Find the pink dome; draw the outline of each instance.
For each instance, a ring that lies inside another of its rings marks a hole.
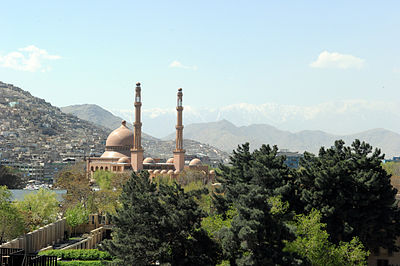
[[[119,163],[123,163],[130,164],[130,159],[127,157],[122,157],[116,162]]]
[[[101,156],[101,158],[121,158],[126,157],[126,155],[117,151],[105,151]]]
[[[161,173],[160,172],[160,170],[156,170],[152,173],[157,174]]]
[[[189,164],[189,166],[197,166],[202,165],[201,161],[199,159],[195,158],[196,159],[191,160]]]
[[[153,158],[149,157],[148,157],[144,159],[143,163],[146,164],[154,164],[155,162]]]
[[[166,173],[170,175],[174,174],[174,171],[173,170],[170,170]]]
[[[169,158],[166,162],[167,163],[172,163],[170,164],[174,163],[174,159],[173,158]]]
[[[114,132],[111,132],[106,141],[106,147],[109,146],[132,146],[133,144],[133,133],[126,125],[126,121],[123,121],[121,126],[113,131]]]
[[[159,173],[163,174],[167,174],[167,170],[163,170]]]

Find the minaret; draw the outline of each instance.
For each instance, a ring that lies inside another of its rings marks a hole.
[[[131,150],[131,161],[132,169],[136,172],[140,172],[143,168],[143,153],[144,151],[141,145],[141,129],[142,125],[141,120],[141,105],[142,107],[141,98],[141,85],[138,81],[138,83],[136,83],[136,90],[134,106],[135,106],[135,115],[134,130],[133,147]]]
[[[178,88],[177,99],[177,115],[176,136],[176,147],[174,151],[173,152],[175,170],[177,170],[182,171],[184,168],[184,164],[185,160],[184,159],[185,151],[183,148],[183,133],[182,114],[183,110],[182,101],[183,92],[182,94],[182,88],[180,88],[179,90]]]

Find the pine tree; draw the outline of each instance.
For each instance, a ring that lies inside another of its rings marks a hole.
[[[170,185],[161,183],[157,184],[149,182],[148,174],[143,173],[138,176],[134,173],[124,186],[120,199],[122,206],[112,218],[115,225],[112,240],[104,243],[104,248],[125,263],[137,265],[149,265],[157,262],[175,265],[212,265],[216,263],[218,258],[218,247],[199,226],[204,214],[193,198],[201,193],[194,191],[186,194],[179,184]]]
[[[400,220],[399,211],[395,197],[397,191],[390,183],[390,177],[381,166],[381,162],[384,157],[377,148],[373,151],[369,144],[355,140],[350,147],[345,146],[342,140],[335,142],[333,147],[326,149],[321,147],[318,158],[306,152],[295,184],[298,191],[298,203],[296,211],[300,213],[309,213],[313,208],[320,211],[322,215],[322,222],[327,224],[327,230],[333,242],[337,244],[341,241],[350,241],[353,237],[357,236],[365,246],[371,250],[378,247],[383,247],[389,249],[395,248],[395,240],[400,234]]]
[[[293,261],[289,254],[282,251],[284,246],[283,240],[293,238],[285,222],[290,219],[290,214],[272,215],[270,199],[280,194],[289,197],[293,181],[291,171],[284,163],[285,158],[277,155],[278,148],[265,145],[251,153],[249,149],[249,144],[247,143],[237,148],[231,157],[231,166],[224,166],[218,173],[218,181],[221,182],[221,187],[214,196],[215,202],[220,212],[232,206],[237,210],[237,214],[233,219],[230,227],[223,228],[220,233],[224,255],[229,259],[231,265],[262,265],[289,264]]]

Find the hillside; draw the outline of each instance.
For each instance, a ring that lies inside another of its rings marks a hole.
[[[119,117],[114,115],[110,112],[99,106],[94,104],[82,104],[80,105],[72,105],[60,108],[62,112],[74,115],[83,120],[89,121],[99,126],[107,128],[110,132],[120,126],[123,119]],[[145,133],[142,133],[142,137],[146,140],[150,140],[157,141],[158,139],[151,136]],[[127,123],[127,127],[132,128],[132,124]]]
[[[230,152],[237,147],[238,144],[250,142],[252,148],[257,148],[264,144],[270,144],[277,145],[279,148],[302,152],[307,150],[316,154],[321,146],[329,147],[338,139],[343,139],[348,145],[356,138],[367,142],[376,147],[381,148],[388,158],[395,156],[400,154],[400,135],[394,132],[384,129],[375,129],[350,135],[335,135],[315,130],[307,130],[294,133],[287,131],[280,130],[272,126],[265,124],[256,124],[238,127],[226,120],[222,120],[217,122],[189,124],[185,128],[185,137],[215,146],[225,151]],[[174,134],[170,134],[165,139],[172,139]]]
[[[97,125],[100,125],[111,130],[115,129],[119,127],[123,119],[119,117],[115,116],[110,112],[104,109],[97,105],[93,104],[82,104],[80,105],[73,105],[60,108],[62,112],[75,115],[81,119],[92,122]]]
[[[80,119],[75,116],[63,113],[59,108],[53,106],[42,99],[33,96],[28,92],[12,85],[0,82],[0,147],[1,159],[3,159],[26,163],[39,163],[51,161],[60,161],[64,158],[69,157],[82,158],[88,155],[92,152],[102,152],[108,131],[103,128],[86,121]]]

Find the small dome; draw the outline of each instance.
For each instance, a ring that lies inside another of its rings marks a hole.
[[[155,175],[160,173],[160,170],[156,170],[153,172]]]
[[[126,121],[122,121],[122,125],[118,128],[112,132],[111,132],[106,141],[106,147],[109,146],[131,146],[133,143],[133,133],[126,125]]]
[[[168,163],[172,163],[170,164],[174,163],[174,158],[170,158],[165,162]]]
[[[201,161],[199,159],[195,158],[196,159],[191,160],[189,164],[189,166],[197,166],[202,165]]]
[[[209,174],[214,175],[215,175],[215,170],[211,170],[210,169]]]
[[[156,162],[152,159],[154,158],[148,157],[144,159],[143,163],[146,164],[153,164]]]
[[[127,157],[121,157],[117,162],[117,163],[121,163],[130,164],[130,159]]]
[[[167,170],[163,170],[159,173],[163,174],[167,174]]]
[[[177,170],[174,171],[174,174],[177,175],[181,172],[177,169]]]
[[[153,170],[150,169],[149,171],[148,169],[148,173],[151,174],[153,173]]]
[[[167,173],[167,174],[172,175],[174,174],[174,171],[173,170],[169,170]]]

